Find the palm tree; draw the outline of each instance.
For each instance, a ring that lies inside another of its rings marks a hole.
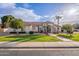
[[[60,16],[55,16],[55,17],[57,21],[57,26],[58,24],[57,29],[57,33],[59,33],[59,22],[62,17]]]

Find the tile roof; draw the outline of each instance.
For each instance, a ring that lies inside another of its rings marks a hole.
[[[59,25],[52,23],[54,22],[24,22],[25,26],[31,26],[29,25],[36,26],[46,24],[46,23],[56,25],[54,26],[58,26]]]

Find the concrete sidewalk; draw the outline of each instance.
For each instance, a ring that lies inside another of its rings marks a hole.
[[[0,47],[79,47],[79,42],[0,42]]]

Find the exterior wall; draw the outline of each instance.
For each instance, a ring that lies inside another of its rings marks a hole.
[[[32,30],[32,26],[26,26],[24,30],[24,31],[28,32]]]
[[[34,26],[30,25],[31,26],[25,26],[24,31],[27,32],[31,31],[38,32],[38,26]],[[47,24],[51,26],[51,28],[50,32],[52,33],[57,32],[57,27],[56,26],[52,24]],[[14,31],[14,29],[10,28],[6,28],[2,30],[4,31],[2,32],[10,32]],[[40,27],[39,25],[39,33],[42,29],[43,33],[45,29],[44,28],[42,24]],[[61,32],[61,27],[59,27],[59,31]],[[19,30],[15,30],[18,31],[21,31],[21,29],[17,29]]]
[[[61,32],[61,27],[59,27],[59,32]]]
[[[10,32],[14,30],[11,28],[6,28],[5,27],[4,32]]]
[[[13,32],[15,30],[11,28],[5,28],[4,27],[3,32]],[[21,31],[21,29],[16,29],[17,32]]]
[[[57,31],[57,27],[53,25],[51,25],[51,31],[52,33],[56,33]],[[59,27],[59,32],[61,32],[61,27]]]
[[[4,28],[3,31],[4,32],[8,32],[9,31],[8,28]]]
[[[51,33],[56,32],[55,28],[53,27],[51,27]]]
[[[27,32],[32,31],[38,31],[38,27],[32,26],[26,26],[24,30],[25,31]]]
[[[3,30],[4,29],[0,28],[0,32],[3,32]]]
[[[32,26],[32,31],[37,32],[38,32],[38,27],[36,26]]]
[[[57,32],[57,27],[51,24],[51,33],[53,33]]]
[[[60,32],[61,32],[61,28],[60,26],[58,31],[57,27],[55,27],[55,32],[59,31]]]

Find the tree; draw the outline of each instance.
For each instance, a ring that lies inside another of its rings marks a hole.
[[[10,23],[10,27],[14,29],[14,30],[19,29],[21,29],[22,32],[24,27],[24,22],[20,19],[16,19],[14,20]]]
[[[2,28],[6,28],[9,27],[10,22],[15,19],[12,15],[8,15],[1,17]]]
[[[66,30],[67,33],[70,34],[70,37],[73,32],[73,26],[70,24],[66,24],[62,26],[62,30]]]

